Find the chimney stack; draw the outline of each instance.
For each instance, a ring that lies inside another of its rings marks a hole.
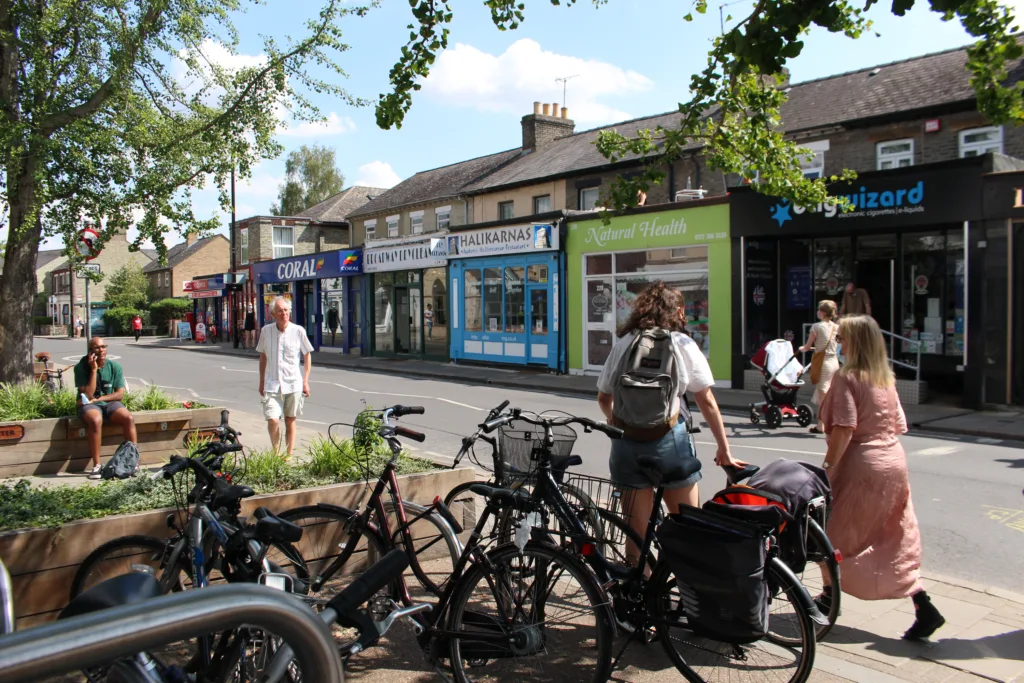
[[[533,151],[542,148],[556,139],[573,134],[575,126],[574,121],[568,118],[568,109],[556,104],[547,103],[543,104],[538,101],[533,104],[533,114],[528,114],[522,118],[522,147],[524,151]]]
[[[198,237],[196,232],[192,231],[193,232],[189,232],[185,235],[186,241],[186,248],[191,246],[198,241]]]

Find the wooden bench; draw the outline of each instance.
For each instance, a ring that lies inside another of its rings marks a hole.
[[[25,432],[18,440],[0,441],[0,478],[33,475],[44,475],[62,472],[76,473],[86,471],[90,466],[89,448],[84,425],[77,417],[56,418],[0,423],[0,429],[14,425],[21,425]],[[220,408],[203,408],[194,410],[180,409],[134,413],[142,465],[157,464],[166,460],[172,454],[184,452],[183,439],[190,430],[211,428],[220,424]],[[101,459],[112,455],[123,440],[121,428],[111,425],[104,425],[101,445]]]

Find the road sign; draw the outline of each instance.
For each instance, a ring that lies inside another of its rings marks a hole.
[[[90,273],[98,275],[101,271],[101,267],[100,264],[87,263],[79,265],[79,271],[77,275],[78,279],[86,279],[86,273]]]
[[[99,240],[99,232],[92,226],[81,229],[75,239],[74,246],[76,251],[79,255],[87,260],[91,260],[97,257],[100,253]]]

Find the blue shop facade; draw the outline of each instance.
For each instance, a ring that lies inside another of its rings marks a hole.
[[[565,373],[566,361],[566,343],[562,312],[565,308],[564,287],[565,257],[561,248],[560,221],[545,223],[529,223],[463,230],[448,235],[449,289],[451,296],[451,359],[515,365],[532,365]]]
[[[258,262],[251,265],[252,279],[259,297],[259,325],[271,323],[270,305],[277,296],[288,298],[293,303],[292,322],[304,327],[315,350],[360,354],[364,352],[364,306],[362,286],[363,256],[361,247]]]

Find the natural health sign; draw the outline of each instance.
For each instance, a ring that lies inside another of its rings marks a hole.
[[[554,224],[529,224],[466,231],[448,235],[448,259],[458,258],[503,255],[518,253],[528,253],[557,250],[559,246],[559,234]]]
[[[446,265],[448,260],[447,241],[444,237],[407,243],[385,246],[377,248],[365,248],[363,255],[363,272],[368,273],[418,269],[442,266]]]

